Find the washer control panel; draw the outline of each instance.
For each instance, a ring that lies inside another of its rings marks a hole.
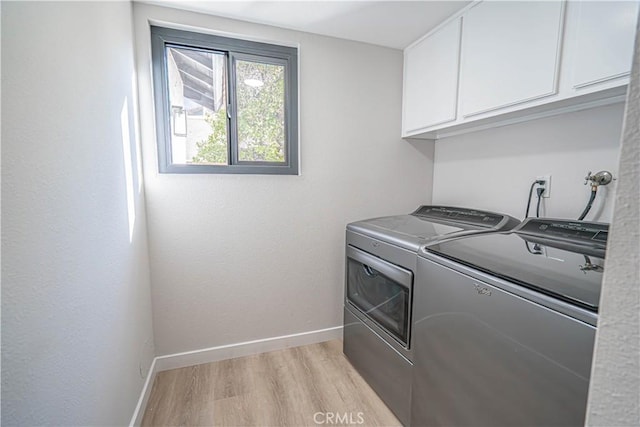
[[[565,240],[583,244],[588,242],[606,244],[609,226],[608,224],[590,222],[533,218],[528,218],[522,225],[515,230],[516,233],[541,237],[542,238]]]

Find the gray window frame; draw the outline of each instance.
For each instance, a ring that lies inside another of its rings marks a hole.
[[[299,168],[298,153],[298,59],[297,48],[174,29],[151,25],[151,40],[155,114],[159,172],[187,174],[194,173],[221,174],[265,174],[298,175]],[[173,164],[171,158],[171,132],[170,128],[171,108],[169,97],[166,45],[186,48],[203,49],[225,54],[227,61],[228,123],[229,165]],[[238,152],[236,118],[235,60],[255,61],[271,64],[284,65],[285,83],[285,163],[238,161]]]

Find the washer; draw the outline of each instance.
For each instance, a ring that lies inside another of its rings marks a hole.
[[[529,218],[511,232],[469,237],[428,245],[419,251],[414,318],[414,337],[415,349],[411,425],[484,426],[583,426],[584,422],[608,229],[608,224],[550,219]]]
[[[507,215],[462,208],[441,206],[421,206],[411,214],[370,219],[348,224],[346,232],[346,278],[344,312],[344,353],[353,365],[396,415],[403,424],[408,425],[410,416],[410,398],[413,352],[411,334],[414,284],[418,249],[426,243],[472,234],[509,230],[520,222]]]

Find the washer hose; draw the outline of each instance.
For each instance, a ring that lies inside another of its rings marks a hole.
[[[583,220],[586,216],[590,210],[594,201],[596,197],[597,189],[598,185],[592,185],[590,198],[584,210],[578,219],[579,220]]]

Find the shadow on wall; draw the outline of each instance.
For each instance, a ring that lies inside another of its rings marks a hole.
[[[425,157],[430,162],[434,162],[434,142],[427,140],[407,139],[405,141]]]
[[[552,117],[454,136],[438,140],[437,144],[449,144],[464,145],[464,149],[457,151],[455,155],[444,158],[438,158],[437,162],[445,162],[478,159],[494,159],[502,157],[513,157],[598,150],[619,147],[624,108],[624,103],[618,103],[609,106],[559,115]],[[580,134],[589,136],[584,138]],[[610,137],[617,134],[615,138]]]
[[[583,185],[585,175],[590,171],[609,170],[616,178],[624,108],[624,102],[611,105],[455,136],[439,140],[435,145],[434,178],[434,203],[460,205],[508,213],[519,218],[523,216],[531,183],[539,176],[551,175],[550,197],[542,199],[540,215],[557,218],[577,218],[583,210],[590,196],[590,187]],[[611,197],[615,192],[616,185],[616,180],[607,186],[599,188],[596,200],[585,220],[606,222],[610,220],[612,210]],[[533,212],[535,216],[536,197],[534,192],[532,199]]]

